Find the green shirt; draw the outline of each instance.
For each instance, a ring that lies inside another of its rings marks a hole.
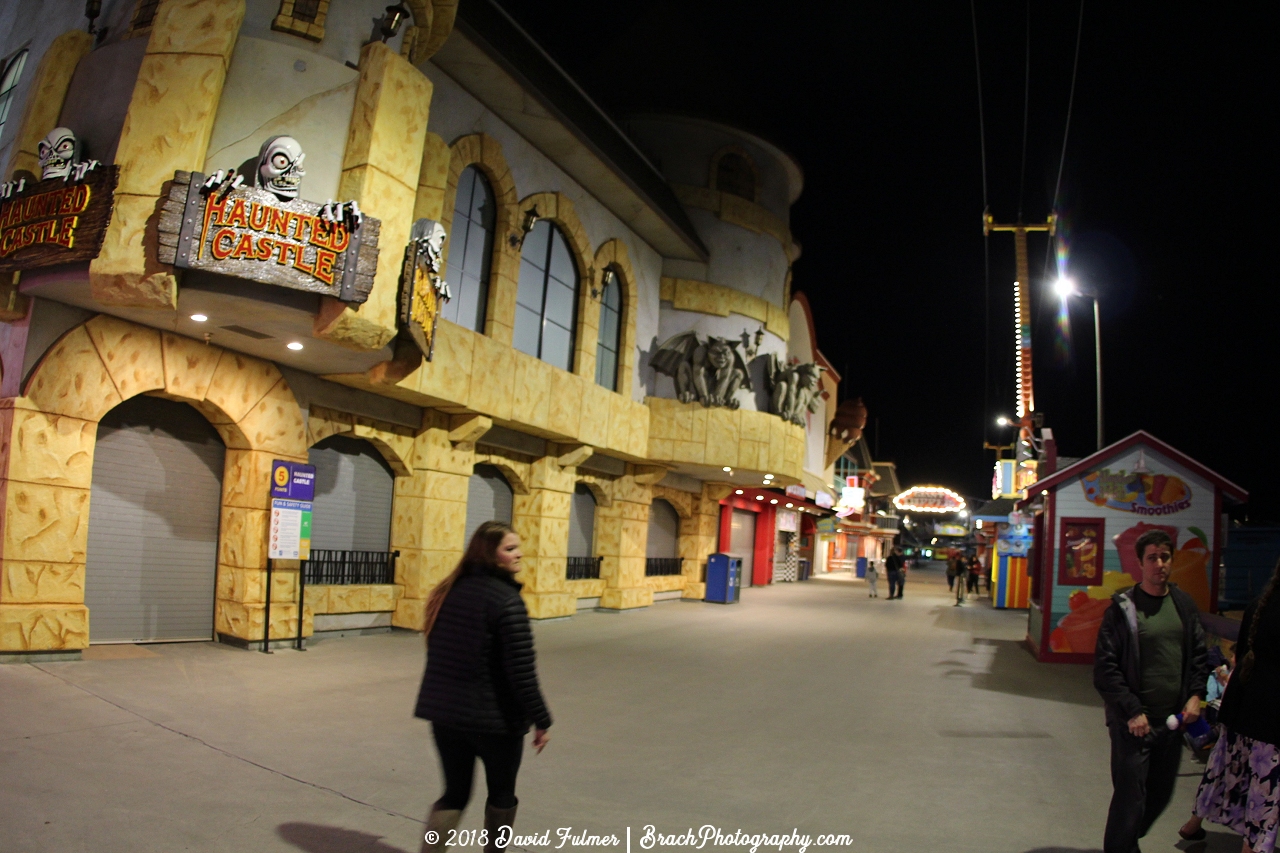
[[[1138,634],[1140,647],[1141,687],[1139,693],[1144,712],[1152,726],[1162,723],[1166,717],[1181,710],[1181,683],[1183,672],[1183,650],[1184,628],[1176,607],[1170,596],[1151,596],[1139,588],[1134,592],[1134,602],[1137,607]]]

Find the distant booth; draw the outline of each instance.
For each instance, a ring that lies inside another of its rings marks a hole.
[[[1246,502],[1247,492],[1154,436],[1140,431],[1033,484],[1017,508],[1029,520],[1031,539],[1027,559],[1030,575],[1028,640],[1039,661],[1091,663],[1100,622],[1113,594],[1140,581],[1142,572],[1133,545],[1144,532],[1158,528],[1169,534],[1175,544],[1170,580],[1192,596],[1202,612],[1217,613],[1225,532],[1224,504]]]
[[[978,546],[978,557],[989,579],[989,591],[993,606],[998,609],[1028,609],[1030,598],[1031,580],[1028,567],[1028,554],[1031,543],[1030,518],[1015,509],[1015,498],[997,498],[988,503],[973,515],[974,536]]]

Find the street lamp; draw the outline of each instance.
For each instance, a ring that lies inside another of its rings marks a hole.
[[[1001,427],[1011,426],[1012,422],[1008,417],[1001,415],[996,420],[997,425]]]
[[[1092,299],[1095,337],[1096,395],[1096,410],[1097,414],[1096,433],[1097,451],[1104,447],[1103,416],[1103,393],[1099,302],[1096,292],[1086,293],[1079,290],[1071,279],[1061,276],[1054,284],[1054,292],[1065,302],[1072,296],[1081,296]]]

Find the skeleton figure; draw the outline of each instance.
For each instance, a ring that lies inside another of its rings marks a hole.
[[[38,144],[38,156],[42,179],[60,178],[66,181],[71,175],[73,166],[79,159],[81,145],[72,131],[64,127],[55,127]]]
[[[776,354],[772,354],[766,369],[767,380],[770,386],[770,404],[771,412],[790,422],[804,427],[806,412],[816,412],[819,380],[823,368],[814,363],[786,365]]]
[[[657,372],[672,376],[675,381],[678,399],[686,403],[696,399],[706,407],[727,407],[736,410],[741,403],[735,397],[739,389],[751,390],[753,386],[745,363],[738,349],[739,341],[709,336],[705,344],[699,341],[696,332],[691,331],[676,335],[660,346],[649,362]]]
[[[297,199],[301,180],[307,173],[301,168],[306,156],[297,140],[289,136],[277,136],[267,139],[262,145],[258,158],[255,185],[272,193],[283,202]]]
[[[447,301],[452,298],[449,288],[441,275],[443,263],[442,252],[447,233],[440,223],[429,219],[421,219],[414,223],[410,238],[417,244],[418,250],[417,258],[419,266],[430,280],[432,285],[439,297]]]

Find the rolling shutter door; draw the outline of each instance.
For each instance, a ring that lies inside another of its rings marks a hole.
[[[387,552],[389,548],[394,482],[394,475],[376,449],[366,441],[345,436],[331,436],[311,448],[308,454],[309,461],[316,469],[311,548],[320,549]]]
[[[130,642],[212,639],[221,491],[225,447],[213,427],[189,405],[140,395],[109,411],[99,424],[93,468],[84,599],[90,610],[91,642]]]
[[[674,558],[679,556],[678,536],[679,532],[679,515],[668,501],[659,498],[652,501],[649,514],[646,554],[646,558]]]
[[[749,511],[734,509],[731,518],[731,539],[729,553],[734,556],[740,557],[742,561],[742,587],[750,586],[753,576],[753,570],[755,546],[756,514]]]
[[[512,519],[513,492],[506,480],[496,467],[487,465],[476,465],[469,482],[464,549],[477,529],[484,521],[497,520],[510,524]]]
[[[595,556],[593,552],[595,514],[597,505],[593,495],[586,486],[578,485],[572,497],[569,524],[569,557],[590,557]]]

